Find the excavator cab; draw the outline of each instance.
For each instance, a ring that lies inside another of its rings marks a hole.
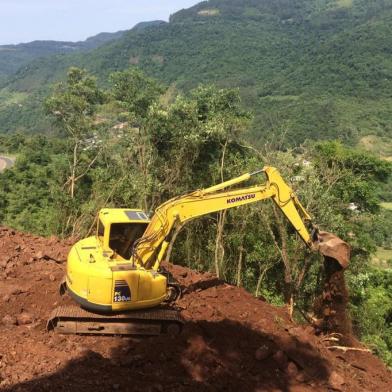
[[[118,209],[106,208],[99,211],[96,235],[81,240],[72,247],[68,256],[65,286],[71,297],[85,309],[106,313],[153,307],[158,305],[164,301],[168,294],[167,285],[167,277],[156,272],[140,268],[130,260],[133,247],[136,241],[142,237],[150,221],[148,217],[142,210],[130,209]]]
[[[104,209],[99,212],[97,227],[97,237],[103,250],[114,258],[118,256],[126,260],[130,258],[132,250],[132,247],[136,240],[142,237],[149,223],[149,220],[146,214],[141,210],[117,209]]]

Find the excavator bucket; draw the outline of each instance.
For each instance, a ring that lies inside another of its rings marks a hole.
[[[346,242],[342,240],[338,237],[328,232],[323,231],[319,231],[317,235],[318,239],[318,250],[324,257],[326,261],[335,260],[339,264],[342,269],[346,269],[348,267],[350,258],[351,248]]]

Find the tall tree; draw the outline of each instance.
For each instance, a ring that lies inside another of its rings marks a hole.
[[[94,132],[97,124],[95,117],[97,105],[103,103],[104,99],[104,94],[97,86],[96,79],[88,74],[86,71],[78,68],[73,67],[68,70],[67,79],[65,83],[59,83],[55,88],[54,94],[45,101],[45,108],[47,113],[52,116],[53,123],[68,136],[70,144],[71,155],[70,164],[70,173],[66,184],[68,187],[71,198],[75,198],[75,188],[77,181],[84,177],[88,172],[96,160],[97,154],[92,158],[86,160],[81,157],[82,152],[87,150],[96,143]]]

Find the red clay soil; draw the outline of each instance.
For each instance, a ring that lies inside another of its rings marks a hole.
[[[288,392],[311,391],[392,391],[391,374],[378,358],[367,352],[330,350],[322,336],[316,336],[312,327],[297,325],[289,321],[284,309],[275,307],[253,297],[242,289],[225,284],[210,274],[200,274],[180,266],[167,266],[184,287],[184,295],[178,304],[187,323],[181,335],[173,337],[129,338],[89,336],[63,336],[45,331],[45,322],[53,308],[60,304],[71,303],[68,297],[60,298],[56,289],[64,273],[66,255],[71,243],[52,238],[44,239],[0,227],[0,391],[7,391],[250,391],[281,391]],[[355,340],[356,347],[362,347]]]
[[[352,337],[352,325],[350,317],[347,310],[349,301],[349,295],[345,280],[344,271],[336,261],[325,256],[324,267],[324,283],[323,292],[316,302],[315,307],[316,313],[321,321],[318,327],[323,334],[334,332],[342,335],[341,342],[348,345],[355,344],[355,338]]]

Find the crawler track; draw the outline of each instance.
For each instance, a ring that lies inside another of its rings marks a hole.
[[[86,334],[90,335],[94,334],[103,335],[144,335],[177,334],[181,332],[184,321],[176,310],[170,309],[156,309],[114,314],[105,314],[93,313],[76,306],[71,305],[69,306],[61,306],[55,309],[50,316],[47,323],[47,329],[55,331],[62,334]]]

